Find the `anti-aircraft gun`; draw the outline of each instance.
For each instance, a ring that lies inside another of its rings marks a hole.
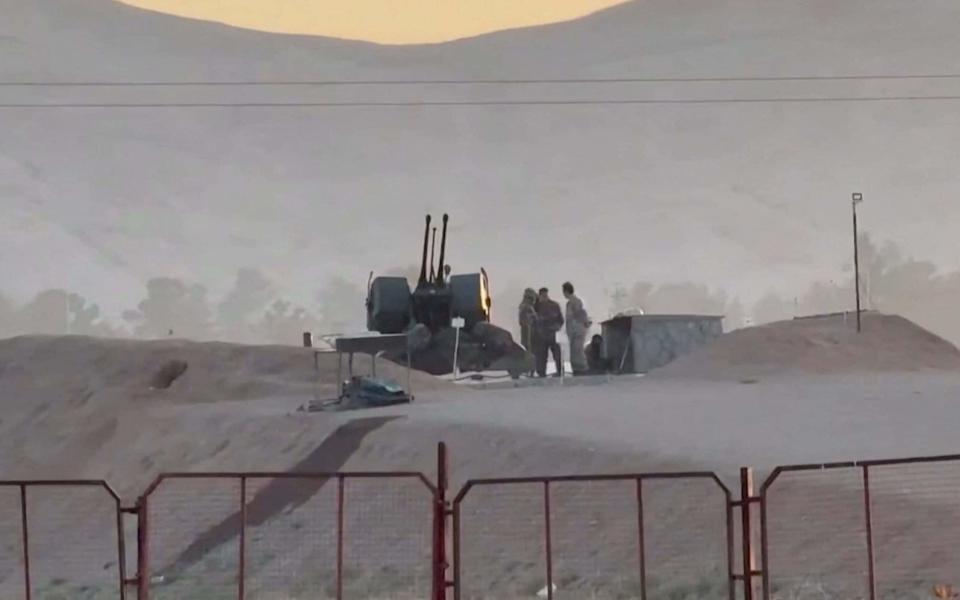
[[[490,318],[491,301],[487,274],[482,268],[479,273],[458,274],[447,277],[445,266],[446,246],[449,217],[444,214],[438,266],[434,264],[434,252],[436,248],[436,228],[433,229],[433,244],[431,245],[431,218],[428,214],[424,232],[420,272],[416,287],[411,291],[407,278],[400,276],[379,276],[369,282],[367,304],[367,324],[368,330],[386,334],[402,333],[410,328],[411,324],[423,324],[434,334],[449,327],[454,316],[465,319],[465,330],[470,331],[478,322],[488,322]]]
[[[464,322],[457,354],[460,371],[505,370],[516,376],[527,370],[528,355],[512,338],[510,333],[490,323],[492,303],[488,276],[484,269],[474,273],[448,275],[446,260],[446,247],[449,217],[445,214],[443,218],[438,264],[434,263],[436,244],[436,227],[431,231],[431,216],[426,216],[419,277],[412,291],[406,278],[401,276],[370,276],[366,303],[368,331],[384,334],[407,333],[411,364],[416,368],[435,374],[452,373],[456,332],[451,326],[453,318],[462,318]]]

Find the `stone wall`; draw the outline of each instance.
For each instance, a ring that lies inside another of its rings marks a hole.
[[[722,318],[715,316],[687,315],[645,315],[614,319],[603,324],[607,356],[613,357],[615,370],[623,358],[625,372],[645,373],[669,363],[679,357],[689,353],[723,333]],[[631,344],[628,348],[624,347],[628,338]]]
[[[634,319],[632,333],[634,368],[636,372],[643,373],[665,365],[703,345],[710,340],[722,335],[722,320],[718,318],[696,317],[671,319]]]

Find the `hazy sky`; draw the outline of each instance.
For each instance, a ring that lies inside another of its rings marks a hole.
[[[606,7],[621,4],[623,0],[325,0],[122,0],[126,4],[179,15],[222,22],[237,26],[274,32],[310,34],[394,44],[440,42],[505,29],[537,25],[576,18]]]

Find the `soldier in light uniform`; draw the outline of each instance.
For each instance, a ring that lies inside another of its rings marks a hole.
[[[582,301],[575,293],[574,286],[569,282],[565,282],[562,287],[563,295],[567,299],[566,308],[566,316],[565,320],[567,336],[570,344],[570,362],[574,375],[586,373],[589,369],[584,349],[586,338],[592,323],[585,309]]]

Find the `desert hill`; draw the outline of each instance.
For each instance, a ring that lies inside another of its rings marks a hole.
[[[421,213],[448,210],[455,218],[449,260],[459,268],[486,266],[498,287],[575,279],[597,305],[615,282],[687,280],[723,287],[750,299],[772,288],[803,289],[811,279],[834,277],[848,254],[848,196],[855,187],[869,199],[863,226],[947,267],[953,267],[952,232],[957,219],[950,156],[956,154],[957,123],[949,104],[876,103],[872,104],[394,108],[390,109],[0,109],[0,181],[4,292],[20,300],[46,287],[69,287],[99,302],[114,316],[138,300],[146,277],[180,275],[223,291],[241,266],[260,267],[305,303],[327,275],[342,274],[362,285],[370,268],[380,271],[416,262]],[[246,31],[137,10],[108,0],[1,1],[2,81],[213,81],[728,76],[947,72],[957,51],[955,4],[934,1],[915,11],[894,0],[875,2],[633,2],[572,22],[493,34],[446,44],[402,47]],[[492,86],[181,88],[1,88],[1,102],[403,100],[818,95],[951,92],[951,81]]]

